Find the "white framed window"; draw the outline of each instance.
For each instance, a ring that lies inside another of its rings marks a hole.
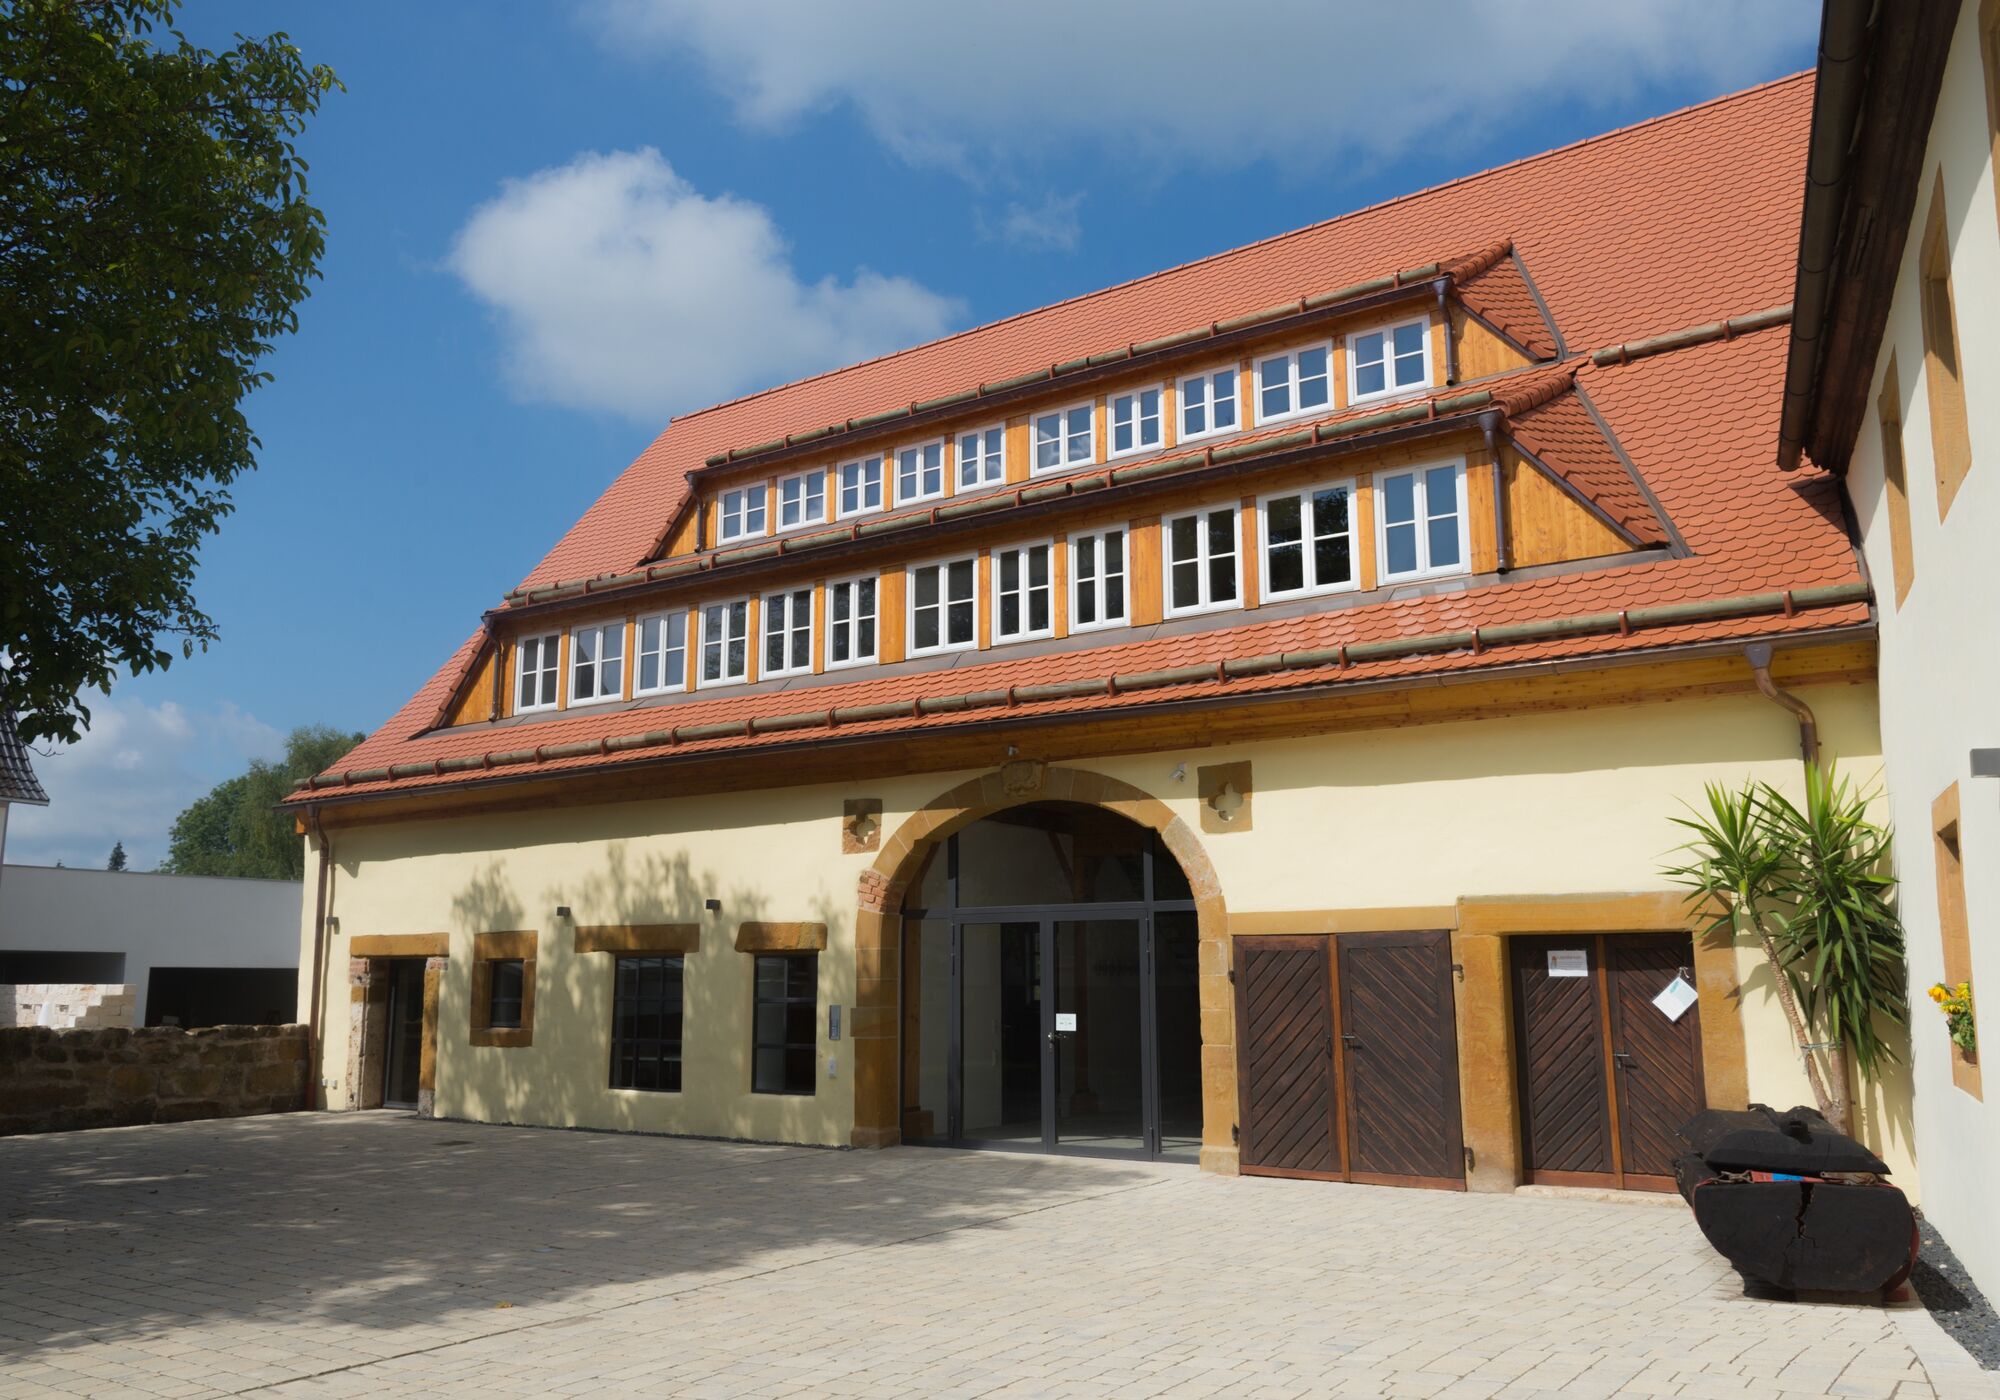
[[[897,471],[896,498],[897,505],[944,495],[945,480],[943,459],[944,445],[942,439],[901,449],[896,453]]]
[[[550,633],[518,639],[515,649],[515,713],[551,709],[558,705],[560,634]]]
[[[840,464],[837,469],[838,483],[837,515],[844,517],[881,510],[883,506],[884,466],[882,456],[876,455]]]
[[[1091,463],[1095,455],[1093,405],[1085,403],[1034,416],[1032,427],[1034,441],[1032,470],[1037,473],[1064,469]]]
[[[1237,509],[1231,505],[1167,518],[1162,525],[1165,554],[1164,605],[1168,616],[1179,616],[1240,606]]]
[[[687,674],[687,634],[688,616],[685,610],[642,617],[635,624],[634,695],[666,693],[685,689]]]
[[[1273,600],[1356,588],[1352,512],[1352,484],[1345,481],[1268,495],[1259,502],[1262,597]]]
[[[764,646],[760,670],[760,679],[811,672],[813,656],[813,589],[801,588],[765,595],[761,610]]]
[[[1330,343],[1323,343],[1260,358],[1256,361],[1256,422],[1260,424],[1329,408],[1332,403]]]
[[[700,611],[700,647],[697,683],[701,686],[741,683],[747,679],[749,644],[747,632],[748,600],[737,600],[705,605]]]
[[[623,698],[625,624],[621,621],[574,628],[570,634],[570,683],[568,702],[571,706]]]
[[[763,535],[765,531],[768,483],[727,490],[721,493],[719,517],[718,542],[727,542],[738,539]]]
[[[1052,636],[1054,632],[1053,599],[1053,547],[1048,542],[992,551],[993,640],[1011,642]]]
[[[1005,434],[1003,425],[996,425],[960,435],[957,440],[957,479],[960,489],[1000,483],[1005,479]]]
[[[1183,378],[1177,387],[1181,422],[1178,437],[1181,441],[1232,431],[1240,425],[1238,398],[1238,370],[1231,366]]]
[[[877,659],[877,577],[870,575],[829,583],[827,587],[826,667],[834,669],[873,662]]]
[[[1352,403],[1424,387],[1430,383],[1429,318],[1419,317],[1408,321],[1347,336],[1348,399]]]
[[[1109,429],[1108,456],[1120,456],[1160,448],[1163,444],[1163,388],[1149,387],[1115,395],[1109,399]]]
[[[1128,623],[1129,614],[1127,598],[1127,533],[1124,527],[1113,527],[1070,536],[1069,631],[1073,633]]]
[[[787,530],[826,522],[826,472],[821,468],[779,479],[776,485],[776,529]]]
[[[911,656],[976,647],[977,571],[975,558],[967,557],[911,567],[908,572],[909,652]]]
[[[1464,468],[1461,460],[1376,477],[1377,544],[1383,581],[1390,581],[1453,574],[1468,568],[1469,542],[1464,493]]]

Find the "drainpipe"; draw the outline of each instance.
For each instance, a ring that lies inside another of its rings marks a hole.
[[[1441,278],[1436,282],[1436,293],[1438,312],[1438,320],[1445,342],[1446,373],[1445,378],[1446,388],[1458,384],[1458,369],[1455,342],[1452,335],[1447,296],[1447,282]]]
[[[308,807],[307,825],[316,842],[318,853],[317,889],[314,927],[313,960],[310,980],[311,998],[308,1011],[309,1066],[306,1102],[309,1109],[320,1104],[322,1061],[322,972],[325,960],[325,936],[330,873],[330,848],[320,817],[319,807]]]
[[[1745,653],[1760,693],[1796,716],[1799,725],[1801,754],[1806,766],[1817,767],[1820,753],[1816,719],[1810,706],[1796,696],[1779,688],[1769,671],[1774,651],[1770,643],[1755,643],[1748,646]]]
[[[1497,419],[1490,414],[1481,420],[1485,444],[1493,475],[1496,573],[1507,574],[1512,568],[1509,542],[1508,511],[1503,470],[1497,443]]]

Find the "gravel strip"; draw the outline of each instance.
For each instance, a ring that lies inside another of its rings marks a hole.
[[[1910,1276],[1911,1286],[1942,1328],[1987,1370],[2000,1370],[2000,1316],[1976,1286],[1941,1235],[1928,1220],[1920,1219],[1921,1252]]]

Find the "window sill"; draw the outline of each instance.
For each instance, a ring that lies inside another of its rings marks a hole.
[[[1169,620],[1205,615],[1243,609],[1244,605],[1241,598],[1224,602],[1199,605],[1182,608],[1175,608],[1170,605],[1163,607],[1163,618]]]

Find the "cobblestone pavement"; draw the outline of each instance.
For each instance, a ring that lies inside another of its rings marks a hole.
[[[1986,1393],[1985,1381],[1922,1312],[1751,1302],[1679,1209],[1206,1176],[1189,1168],[918,1149],[858,1153],[467,1125],[370,1114],[286,1116],[0,1140],[0,1395],[674,1394],[696,1396],[1436,1396],[1921,1397]]]

